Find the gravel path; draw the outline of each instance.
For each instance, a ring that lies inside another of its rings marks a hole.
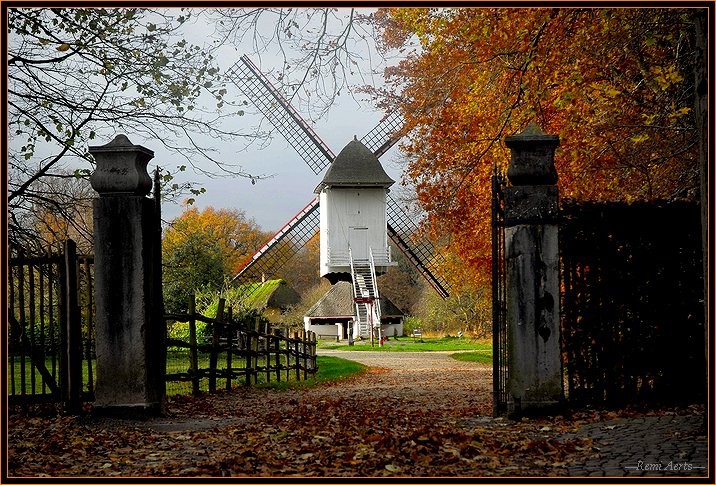
[[[598,452],[588,458],[568,463],[568,474],[574,476],[695,476],[706,476],[708,472],[708,448],[706,435],[698,433],[703,419],[700,415],[667,415],[661,416],[641,416],[598,422],[581,426],[575,432],[555,435],[556,439],[590,438]],[[459,427],[504,427],[504,421],[491,418],[492,365],[457,361],[449,356],[455,352],[416,352],[396,353],[320,350],[321,355],[330,355],[356,361],[372,367],[387,369],[390,371],[371,375],[370,384],[362,380],[353,384],[365,392],[375,393],[380,388],[400,397],[407,408],[426,408],[448,412],[457,411],[463,418],[455,421]],[[466,420],[472,411],[474,417]]]
[[[490,416],[492,411],[492,365],[460,361],[450,358],[454,351],[416,352],[391,352],[339,351],[319,348],[318,355],[328,355],[352,360],[368,366],[374,370],[363,378],[326,390],[333,395],[353,396],[368,393],[376,397],[392,397],[399,400],[405,409],[428,409],[432,411],[441,410],[460,415],[466,412]]]
[[[491,416],[492,408],[492,369],[490,364],[459,361],[450,357],[454,352],[393,352],[341,351],[326,349],[318,349],[318,354],[343,358],[361,363],[369,367],[368,371],[355,379],[350,379],[337,385],[312,387],[307,389],[269,390],[258,392],[242,389],[209,397],[211,416],[194,413],[173,404],[169,406],[168,416],[135,423],[140,426],[166,432],[202,430],[215,427],[219,424],[231,424],[255,422],[269,411],[275,414],[290,414],[296,406],[312,406],[318,403],[329,401],[352,407],[370,407],[370,402],[391,403],[407,414],[419,413],[442,414],[446,416]],[[122,426],[126,421],[108,419],[102,420],[105,424]]]

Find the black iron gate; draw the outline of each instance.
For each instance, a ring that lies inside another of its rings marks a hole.
[[[493,415],[498,416],[506,413],[508,400],[507,381],[508,376],[507,353],[506,289],[505,250],[505,232],[504,195],[505,179],[504,174],[498,172],[496,164],[493,168],[492,183],[492,319],[493,349]]]
[[[10,258],[8,266],[8,306],[7,353],[8,365],[7,382],[8,404],[13,407],[49,403],[62,403],[68,412],[78,412],[83,401],[92,401],[94,389],[94,328],[93,257],[77,255],[75,242],[69,240],[64,243],[63,253],[29,257],[16,252]]]

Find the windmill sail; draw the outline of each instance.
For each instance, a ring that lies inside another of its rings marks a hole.
[[[436,291],[442,298],[448,298],[451,287],[449,283],[437,270],[445,260],[429,240],[425,240],[420,243],[416,243],[411,236],[417,233],[419,228],[413,219],[408,216],[394,199],[388,195],[387,213],[388,235],[395,244],[415,267],[423,277]]]
[[[402,125],[402,120],[400,116],[397,112],[392,112],[386,117],[368,133],[361,139],[362,143],[373,152],[378,159],[393,146],[397,142],[399,138],[396,134]]]
[[[280,92],[274,88],[270,82],[245,54],[229,69],[228,74],[233,82],[245,95],[251,99],[259,110],[268,120],[284,137],[308,165],[315,174],[319,173],[331,163],[335,157],[331,150],[308,124],[295,110]]]
[[[259,110],[284,137],[316,175],[335,159],[335,155],[318,135],[251,61],[247,56],[243,56],[227,71],[232,81],[245,95],[251,99]],[[234,277],[234,281],[246,281],[272,275],[306,244],[319,227],[318,203],[315,199],[315,207],[302,216],[300,212],[255,254]],[[428,240],[418,244],[410,236],[417,232],[418,226],[403,210],[395,200],[389,196],[387,202],[388,235],[434,289],[444,298],[449,295],[450,285],[436,270],[444,260]],[[399,140],[396,134],[401,126],[401,117],[396,113],[391,113],[360,140],[379,158]],[[278,243],[285,238],[291,242],[290,249]],[[297,230],[296,237],[290,234]]]
[[[237,269],[237,273],[232,279],[232,283],[242,284],[269,279],[276,275],[278,271],[314,237],[318,229],[319,217],[318,207],[319,203],[318,197],[316,197],[300,211],[260,249]],[[250,292],[259,289],[245,284],[244,289]]]

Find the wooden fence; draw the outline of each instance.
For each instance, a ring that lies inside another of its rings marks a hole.
[[[309,331],[290,331],[277,328],[271,329],[269,323],[263,323],[256,319],[250,322],[244,322],[234,319],[231,308],[225,309],[225,300],[220,298],[216,317],[212,318],[196,313],[194,296],[189,299],[188,314],[168,314],[164,316],[166,322],[187,322],[189,327],[188,341],[167,337],[167,372],[165,378],[166,382],[191,382],[191,393],[198,396],[202,389],[202,382],[207,381],[206,390],[213,392],[222,387],[229,391],[241,377],[245,386],[264,381],[305,380],[316,373],[316,334]],[[197,322],[205,322],[210,330],[210,337],[204,339],[209,343],[200,343],[197,334]],[[171,357],[177,354],[176,349],[184,349],[179,352],[186,370],[177,370],[176,358],[172,366]]]

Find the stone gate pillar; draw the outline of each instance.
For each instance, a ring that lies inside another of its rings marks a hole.
[[[505,145],[511,149],[511,160],[507,174],[511,186],[505,188],[505,241],[508,344],[508,388],[510,396],[509,412],[519,414],[546,411],[562,402],[563,392],[561,367],[559,297],[558,205],[557,174],[554,165],[554,152],[559,143],[558,135],[546,135],[535,124],[530,124],[523,133],[505,138]]]
[[[95,388],[95,409],[100,414],[130,417],[140,417],[161,413],[165,392],[162,330],[160,293],[156,287],[155,275],[157,258],[156,229],[157,221],[153,200],[146,196],[153,185],[145,167],[154,155],[151,150],[132,144],[126,136],[120,135],[106,145],[89,147],[89,151],[95,158],[96,168],[90,179],[91,185],[100,195],[93,201],[94,223],[97,382]]]

